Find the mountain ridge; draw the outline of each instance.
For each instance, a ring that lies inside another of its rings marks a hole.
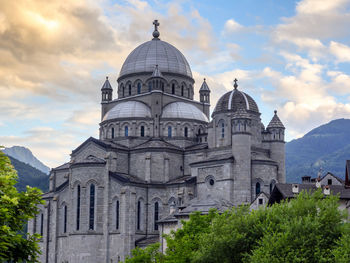
[[[334,120],[313,129],[302,137],[286,143],[286,174],[287,182],[300,182],[301,176],[306,175],[315,177],[319,171],[330,172],[339,177],[344,179],[345,167],[345,161],[350,158],[350,119],[343,118]]]
[[[14,158],[17,160],[29,165],[41,171],[46,174],[49,174],[50,168],[44,164],[34,156],[30,149],[27,148],[22,146],[11,146],[13,147],[5,148],[3,151],[5,154]]]

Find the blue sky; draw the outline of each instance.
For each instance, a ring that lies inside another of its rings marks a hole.
[[[232,89],[233,78],[239,79],[239,88],[249,94],[257,101],[263,123],[267,125],[276,109],[287,130],[287,141],[297,138],[314,128],[335,118],[350,118],[350,39],[348,27],[350,23],[350,0],[261,1],[257,0],[235,1],[143,1],[139,0],[117,1],[102,0],[98,1],[81,0],[71,1],[18,0],[0,4],[0,111],[0,144],[7,146],[22,145],[31,149],[36,156],[50,166],[54,167],[69,159],[69,153],[91,135],[97,138],[100,118],[100,90],[106,75],[110,76],[112,86],[116,89],[116,80],[123,62],[131,51],[140,44],[151,39],[152,20],[159,19],[161,38],[181,50],[191,65],[197,92],[205,76],[211,90],[212,111],[219,96]]]

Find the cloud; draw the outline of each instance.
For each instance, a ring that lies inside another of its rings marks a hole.
[[[36,127],[29,130],[24,133],[23,136],[0,136],[0,141],[4,143],[6,147],[14,145],[19,145],[24,146],[30,149],[37,158],[50,167],[54,167],[61,163],[65,162],[69,160],[69,154],[71,150],[78,146],[81,141],[76,138],[73,133],[68,133],[54,129],[50,127]]]
[[[331,41],[330,44],[330,52],[336,57],[338,62],[350,62],[350,47],[346,45],[333,41]]]
[[[233,19],[232,17],[231,19],[230,19],[225,22],[224,29],[224,34],[228,34],[230,33],[239,31],[243,29],[244,27]]]
[[[329,52],[323,42],[328,41],[329,38],[342,37],[348,34],[348,26],[350,22],[350,14],[346,8],[350,5],[350,1],[346,0],[326,0],[322,1],[314,0],[303,0],[298,3],[296,7],[296,14],[295,16],[282,19],[282,23],[275,27],[271,31],[271,39],[277,44],[284,45],[288,43],[296,47],[300,50],[307,51],[309,56],[314,59],[325,58],[325,53]]]

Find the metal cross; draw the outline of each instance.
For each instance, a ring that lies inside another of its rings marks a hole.
[[[154,20],[153,24],[155,27],[155,31],[159,30],[158,29],[159,24],[160,25],[158,21],[159,20]]]
[[[235,77],[234,82],[234,87],[236,90],[238,86],[237,81],[238,81]]]

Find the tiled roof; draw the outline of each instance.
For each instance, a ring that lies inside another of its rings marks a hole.
[[[277,111],[275,109],[274,114],[274,115],[267,127],[267,129],[272,128],[285,128],[283,124],[277,115]]]
[[[206,82],[206,80],[205,78],[201,86],[199,91],[210,91],[210,90]]]

